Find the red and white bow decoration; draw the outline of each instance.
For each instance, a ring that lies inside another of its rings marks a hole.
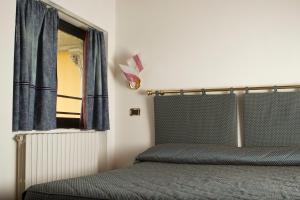
[[[130,87],[136,89],[137,89],[140,87],[140,83],[141,81],[138,75],[144,68],[142,63],[141,58],[139,54],[137,54],[128,59],[127,61],[127,65],[124,65],[120,64],[120,67],[125,77],[129,82]]]

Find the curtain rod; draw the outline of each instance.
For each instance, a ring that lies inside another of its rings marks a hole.
[[[211,88],[191,89],[173,89],[159,90],[155,90],[151,89],[146,91],[146,94],[149,96],[153,95],[157,93],[159,95],[169,94],[188,93],[196,93],[200,92],[204,93],[209,92],[228,92],[239,91],[258,90],[268,90],[287,89],[299,89],[300,87],[300,85],[281,85],[275,86],[277,85],[273,86],[264,86],[244,87],[237,87],[217,88]]]
[[[79,23],[88,27],[88,28],[92,28],[102,32],[107,33],[105,30],[91,23],[86,20],[85,20],[73,13],[67,10],[61,6],[55,3],[50,0],[39,0],[48,6],[52,8],[55,8],[58,12],[75,21]]]

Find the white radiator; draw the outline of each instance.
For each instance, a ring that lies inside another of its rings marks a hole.
[[[27,188],[32,185],[56,180],[82,176],[97,173],[106,169],[107,149],[107,143],[106,134],[97,132],[79,132],[75,133],[62,133],[56,134],[52,133],[46,134],[37,134],[17,135],[16,137],[18,150],[17,151],[17,176],[18,182],[17,187],[18,197],[20,198],[21,193]]]

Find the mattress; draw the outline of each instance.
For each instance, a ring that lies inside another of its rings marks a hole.
[[[264,148],[253,151],[253,149],[243,149],[243,153],[237,154],[238,149],[230,147],[222,147],[219,151],[216,147],[181,145],[177,146],[171,145],[164,145],[153,148],[138,156],[137,163],[128,168],[115,170],[90,176],[58,181],[32,186],[24,193],[24,200],[57,199],[79,199],[138,200],[152,199],[150,200],[197,199],[291,199],[300,199],[300,169],[298,162],[293,161],[293,164],[285,165],[284,162],[290,163],[289,157],[292,161],[299,155],[299,148],[268,149]],[[235,159],[228,159],[228,154],[234,154]],[[250,158],[248,153],[250,150],[252,157]],[[202,154],[208,155],[202,159]],[[220,152],[225,159],[219,156]],[[251,160],[251,162],[245,162],[245,160]],[[269,160],[265,163],[261,160]],[[281,163],[277,160],[285,160]]]

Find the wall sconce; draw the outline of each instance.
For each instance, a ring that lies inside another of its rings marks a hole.
[[[132,89],[136,89],[140,88],[141,84],[141,79],[139,78],[139,74],[144,68],[139,54],[135,54],[137,55],[133,55],[130,59],[127,60],[127,65],[125,65],[119,64],[120,68],[129,84],[129,87]]]

